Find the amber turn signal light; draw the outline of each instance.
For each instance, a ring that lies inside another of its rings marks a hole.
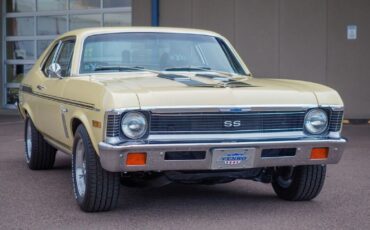
[[[101,122],[94,120],[92,121],[93,127],[100,128],[101,128]]]
[[[146,152],[132,152],[127,154],[126,163],[127,166],[138,166],[145,165],[146,163]]]
[[[312,149],[310,159],[313,160],[318,160],[327,159],[328,157],[328,155],[329,149],[325,147],[321,147],[323,148],[314,148]]]

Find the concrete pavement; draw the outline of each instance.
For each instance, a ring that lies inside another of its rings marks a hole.
[[[279,200],[275,195],[270,185],[249,181],[238,180],[228,184],[209,186],[174,184],[159,188],[137,189],[122,187],[119,202],[118,208],[110,212],[89,214],[80,211],[74,200],[72,192],[70,164],[70,157],[58,152],[54,169],[46,171],[32,171],[27,168],[23,155],[23,123],[15,116],[0,116],[0,229],[141,229],[327,229],[370,229],[370,125],[345,126],[344,134],[350,141],[340,164],[328,166],[326,182],[320,195],[314,200],[310,202],[290,202]]]

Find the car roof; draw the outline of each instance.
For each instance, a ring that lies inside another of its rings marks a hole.
[[[212,31],[197,29],[182,28],[166,27],[97,27],[95,28],[86,28],[74,30],[68,32],[60,36],[62,37],[73,36],[80,36],[84,37],[95,34],[115,33],[124,32],[146,32],[173,33],[178,33],[193,34],[206,35],[218,37],[222,37],[221,35]]]

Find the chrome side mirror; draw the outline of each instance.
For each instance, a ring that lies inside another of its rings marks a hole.
[[[57,78],[62,79],[63,78],[61,74],[61,66],[57,63],[52,63],[52,65],[51,63],[47,69],[48,77]]]

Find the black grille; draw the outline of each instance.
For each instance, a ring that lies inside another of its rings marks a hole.
[[[273,132],[296,131],[303,131],[303,124],[305,113],[304,111],[290,111],[284,112],[278,111],[280,112],[256,112],[234,113],[214,113],[192,114],[152,114],[151,119],[151,127],[150,131],[157,134],[162,133],[195,133],[238,132]],[[230,127],[225,126],[225,121],[229,126]]]
[[[340,131],[340,130],[342,126],[343,115],[343,111],[332,111],[330,116],[329,131],[335,132]]]
[[[187,133],[239,133],[253,133],[299,131],[303,131],[304,117],[307,111],[282,111],[274,112],[271,111],[267,112],[255,112],[233,113],[217,113],[179,114],[152,114],[150,120],[150,134]],[[118,137],[121,135],[120,128],[121,115],[108,115],[107,120],[106,137]],[[329,132],[339,132],[342,126],[343,115],[343,111],[333,111],[329,110]],[[224,127],[224,121],[240,121],[240,126]]]
[[[107,118],[107,123],[106,136],[109,137],[119,137],[120,135],[120,120],[121,116],[119,115],[108,115]]]

